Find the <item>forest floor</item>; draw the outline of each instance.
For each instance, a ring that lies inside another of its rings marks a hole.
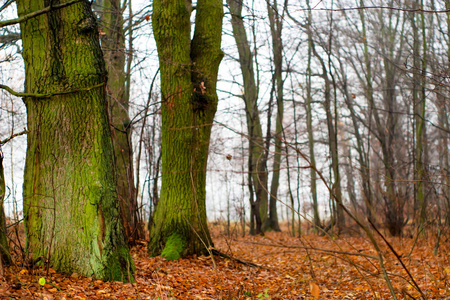
[[[132,248],[132,255],[136,266],[135,283],[106,282],[73,274],[67,275],[55,273],[51,268],[48,275],[45,269],[27,269],[17,265],[3,269],[4,276],[0,280],[0,299],[206,299],[394,299],[391,295],[374,248],[368,240],[358,233],[348,233],[336,238],[311,234],[303,235],[301,239],[290,235],[286,225],[281,233],[270,232],[262,236],[243,236],[237,227],[228,234],[225,225],[216,223],[210,226],[215,248],[231,258],[205,256],[191,257],[174,261],[168,261],[160,257],[148,257],[145,241]],[[450,299],[450,242],[448,235],[441,235],[439,247],[435,256],[436,236],[430,234],[417,239],[411,235],[406,238],[387,238],[389,244],[394,248],[399,259],[381,238],[377,239],[386,270],[398,299],[443,299]]]

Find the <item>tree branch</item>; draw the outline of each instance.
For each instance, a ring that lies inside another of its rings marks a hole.
[[[0,22],[0,28],[16,24],[27,21],[28,20],[43,14],[50,12],[51,10],[63,8],[84,0],[73,0],[68,2],[56,5],[52,5],[31,13],[15,19],[3,21]]]
[[[28,133],[29,131],[24,129],[24,131],[14,134],[9,137],[5,139],[0,141],[0,146],[4,145],[5,144],[14,138],[18,136],[20,136]]]
[[[100,87],[105,85],[105,82],[102,82],[102,83],[89,87],[77,89],[75,90],[58,92],[45,94],[39,94],[27,93],[17,92],[13,90],[9,87],[5,85],[0,85],[0,89],[6,90],[6,91],[15,96],[20,97],[26,97],[43,98],[47,98],[58,95],[64,95],[83,91],[87,91],[95,88]]]

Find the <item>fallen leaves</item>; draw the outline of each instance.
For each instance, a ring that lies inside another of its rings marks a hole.
[[[76,273],[66,275],[57,273],[51,269],[26,269],[13,266],[5,270],[6,276],[0,283],[0,299],[7,299],[95,299],[230,299],[392,299],[382,277],[372,246],[362,237],[342,237],[336,240],[330,238],[313,235],[300,239],[289,236],[286,232],[278,233],[267,233],[265,237],[255,236],[237,237],[237,235],[222,235],[220,228],[211,229],[216,248],[233,258],[238,258],[245,262],[252,262],[261,267],[250,266],[229,258],[204,256],[196,256],[176,261],[168,261],[159,257],[149,257],[145,243],[140,243],[131,251],[136,265],[136,283],[107,282],[81,276]],[[404,253],[402,259],[425,294],[431,299],[441,299],[450,297],[450,266],[448,253],[450,242],[441,244],[440,254],[433,256],[434,244],[425,240],[415,245],[412,239],[389,239],[393,246]],[[398,297],[419,297],[418,291],[408,283],[406,274],[396,258],[386,247],[382,247],[382,251],[388,271]],[[414,245],[412,256],[407,256]]]

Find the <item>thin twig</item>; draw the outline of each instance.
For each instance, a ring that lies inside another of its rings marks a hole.
[[[377,260],[380,259],[376,256],[370,255],[362,253],[357,253],[342,251],[327,249],[313,247],[299,246],[292,246],[284,245],[270,244],[257,242],[245,241],[242,243],[247,243],[259,245],[264,246],[275,247],[284,248],[299,249],[312,250],[321,252],[330,253],[340,254],[354,256],[360,256],[369,258]]]
[[[396,257],[401,264],[404,269],[407,273],[417,290],[419,291],[423,298],[423,299],[427,299],[427,298],[418,285],[411,274],[408,269],[402,261],[400,256],[386,239],[381,233],[375,226],[369,218],[368,221],[371,225],[372,227],[384,241],[391,251]]]
[[[238,262],[238,263],[253,267],[262,268],[262,269],[271,270],[268,268],[263,266],[250,262],[245,261],[231,256],[219,251],[216,249],[211,249],[212,254],[222,257],[227,258],[234,261]]]

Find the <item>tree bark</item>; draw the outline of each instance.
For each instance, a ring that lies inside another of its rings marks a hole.
[[[190,41],[190,4],[183,0],[166,1],[156,0],[153,3],[153,29],[157,45],[160,65],[162,101],[162,182],[160,199],[151,224],[149,250],[152,255],[159,255],[172,260],[188,255],[205,253],[212,243],[206,222],[205,192],[206,178],[206,169],[211,129],[218,102],[216,88],[218,68],[224,53],[220,50],[223,12],[222,2],[217,0],[201,0],[197,1],[194,38]]]
[[[315,143],[314,138],[314,133],[312,119],[312,73],[311,65],[312,57],[313,38],[312,23],[312,14],[310,8],[310,1],[307,1],[308,13],[307,31],[308,39],[307,65],[306,84],[306,100],[307,128],[308,136],[309,158],[312,166],[316,166],[315,153],[314,147]],[[312,200],[313,216],[314,231],[318,233],[321,226],[320,216],[319,212],[317,194],[317,176],[316,171],[312,168],[310,168],[310,187]]]
[[[395,145],[397,130],[398,117],[395,113],[397,105],[396,94],[395,88],[398,83],[398,79],[396,67],[401,62],[399,61],[401,50],[395,54],[396,43],[396,38],[400,36],[400,49],[402,48],[403,40],[403,32],[398,32],[398,25],[400,21],[400,15],[395,19],[385,15],[379,11],[379,18],[380,22],[383,26],[381,31],[380,38],[387,44],[380,49],[383,56],[384,71],[383,84],[383,108],[386,113],[386,121],[383,125],[380,120],[380,113],[374,108],[373,115],[376,122],[377,137],[380,143],[384,167],[386,192],[384,196],[386,208],[385,211],[386,224],[390,233],[394,236],[400,236],[404,225],[404,206],[406,201],[397,189],[395,157],[396,152]],[[372,107],[377,108],[372,97],[370,104]],[[388,18],[388,24],[383,23]],[[370,60],[367,56],[366,60]]]
[[[426,142],[425,138],[426,128],[425,118],[426,108],[426,93],[427,51],[427,47],[425,21],[424,13],[423,12],[418,15],[420,16],[419,25],[422,31],[422,54],[420,57],[420,44],[415,17],[413,20],[414,44],[413,54],[414,58],[414,74],[413,78],[414,86],[414,95],[417,100],[414,104],[415,118],[415,127],[416,146],[414,150],[416,154],[415,166],[417,183],[416,186],[416,197],[418,205],[418,219],[420,227],[425,225],[426,211],[426,199],[424,190],[425,186],[424,182],[425,180],[425,148]],[[423,9],[423,3],[414,3],[414,6],[419,6],[419,8]],[[416,83],[420,84],[416,87]],[[418,60],[421,56],[421,61]]]
[[[278,11],[277,1],[276,0],[271,4],[268,0],[267,5],[272,39],[274,71],[273,77],[274,79],[275,89],[277,104],[276,125],[275,144],[275,148],[272,179],[270,191],[269,208],[269,215],[263,230],[268,230],[281,231],[278,221],[277,206],[278,199],[277,196],[279,185],[279,180],[280,174],[282,145],[283,123],[284,108],[283,97],[282,61],[283,57],[282,54],[283,46],[281,37],[282,35],[282,17]]]
[[[105,60],[108,77],[107,93],[108,107],[115,158],[115,162],[117,178],[117,190],[121,211],[121,217],[127,239],[130,242],[136,239],[144,238],[143,226],[139,219],[137,200],[137,192],[134,183],[133,157],[131,142],[131,127],[129,115],[129,100],[126,93],[125,54],[125,40],[123,16],[123,12],[120,0],[103,0],[101,10],[101,36],[102,48]]]
[[[0,146],[0,261],[1,259],[0,266],[11,262],[7,237],[6,224],[6,220],[4,212],[4,202],[6,191],[3,163],[3,154],[1,148],[1,143]]]
[[[133,281],[133,263],[123,236],[123,230],[120,219],[115,177],[113,151],[106,108],[105,90],[106,75],[95,18],[88,1],[81,1],[71,5],[28,20],[21,24],[25,70],[25,92],[35,94],[48,94],[46,97],[24,97],[27,110],[28,126],[28,137],[23,196],[24,202],[24,218],[26,237],[26,251],[31,254],[33,262],[43,257],[54,270],[69,274],[73,272],[106,280]],[[51,5],[47,0],[18,0],[17,4],[19,17]]]
[[[255,234],[262,234],[262,225],[266,222],[268,215],[268,193],[267,185],[268,179],[266,167],[266,150],[264,147],[264,143],[260,118],[257,104],[258,98],[258,89],[255,80],[255,74],[253,64],[253,56],[249,44],[242,16],[242,0],[227,0],[231,14],[231,18],[233,33],[239,53],[239,60],[243,78],[244,86],[244,93],[243,98],[245,105],[249,143],[249,154],[251,158],[249,162],[249,172],[251,172],[253,185],[256,198],[252,206],[252,210],[256,223],[256,227]]]
[[[328,140],[328,145],[331,158],[331,168],[330,172],[332,172],[333,182],[331,190],[334,195],[331,199],[335,199],[337,203],[332,207],[335,207],[335,213],[332,219],[333,225],[337,225],[338,231],[342,230],[345,223],[345,218],[343,208],[343,201],[340,180],[337,133],[334,120],[338,117],[332,115],[331,108],[331,85],[332,83],[328,75],[327,68],[323,59],[318,53],[315,48],[315,44],[313,42],[311,48],[314,55],[320,63],[322,70],[322,74],[320,74],[324,81],[324,101],[323,103],[327,118]]]

